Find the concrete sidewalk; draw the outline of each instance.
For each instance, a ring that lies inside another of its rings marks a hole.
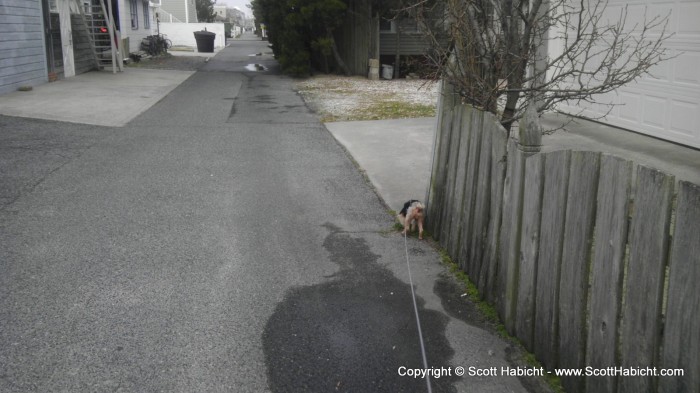
[[[181,71],[126,68],[124,72],[98,71],[90,72],[73,77],[37,86],[32,91],[26,92],[18,91],[0,96],[0,114],[4,115],[115,127],[121,127],[140,114],[146,111],[192,75],[194,71]]]
[[[407,200],[412,199],[425,200],[431,173],[432,148],[437,118],[425,118],[325,123],[326,127],[331,133],[346,149],[364,171],[380,195],[391,209],[399,211]]]
[[[123,72],[112,73],[111,69],[107,70],[89,72],[54,82],[36,86],[30,92],[16,92],[0,95],[0,115],[42,119],[103,126],[122,127],[157,103],[192,75],[195,71],[157,69],[126,67]],[[215,48],[214,53],[174,50],[169,52],[173,57],[198,57],[210,59],[219,54],[224,48]],[[232,42],[228,40],[227,46]]]

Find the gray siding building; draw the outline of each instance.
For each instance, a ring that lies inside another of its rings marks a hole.
[[[0,0],[0,49],[0,94],[16,90],[21,86],[34,86],[48,81],[48,76],[46,60],[46,46],[44,42],[42,0]]]
[[[116,41],[122,50],[118,57],[118,62],[127,57],[130,51],[137,51],[143,38],[152,34],[155,23],[154,6],[147,0],[0,0],[0,94],[12,92],[23,86],[34,86],[51,81],[70,77],[104,67],[105,63],[99,64],[105,53],[104,47]],[[101,38],[96,36],[97,29],[106,27],[105,17],[110,6],[114,15],[115,27],[120,39]],[[192,11],[197,13],[193,2]],[[111,60],[106,62],[111,65]]]
[[[161,22],[198,23],[195,1],[193,0],[161,0],[160,5],[160,11],[163,11],[160,17]]]

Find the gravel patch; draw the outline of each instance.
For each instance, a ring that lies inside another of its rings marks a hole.
[[[310,107],[320,115],[323,121],[371,120],[401,118],[426,117],[435,115],[438,95],[438,83],[428,80],[402,79],[373,81],[359,76],[351,77],[319,75],[297,83],[296,89]]]

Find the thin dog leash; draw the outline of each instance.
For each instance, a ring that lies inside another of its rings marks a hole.
[[[428,365],[424,341],[422,333],[420,320],[418,310],[415,292],[413,283],[408,254],[407,241],[407,233],[404,233],[404,238],[405,252],[410,285],[411,289],[413,303],[419,337],[422,355],[423,365],[425,370],[428,370]],[[432,393],[430,377],[426,372],[427,393]]]

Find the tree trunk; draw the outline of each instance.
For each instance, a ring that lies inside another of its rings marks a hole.
[[[507,93],[507,98],[506,103],[501,119],[501,125],[509,132],[514,121],[514,117],[516,112],[518,99],[521,93],[512,91]]]
[[[331,29],[327,29],[327,33],[331,42],[332,49],[335,61],[341,69],[346,76],[350,76],[351,72],[345,63],[340,55],[335,41]]]
[[[401,37],[399,24],[399,20],[397,18],[396,23],[396,52],[395,56],[394,75],[394,79],[398,79],[399,77],[399,70],[401,47]]]
[[[329,57],[322,53],[321,55],[323,64],[324,72],[325,74],[329,74],[330,72],[330,71],[328,58]]]

